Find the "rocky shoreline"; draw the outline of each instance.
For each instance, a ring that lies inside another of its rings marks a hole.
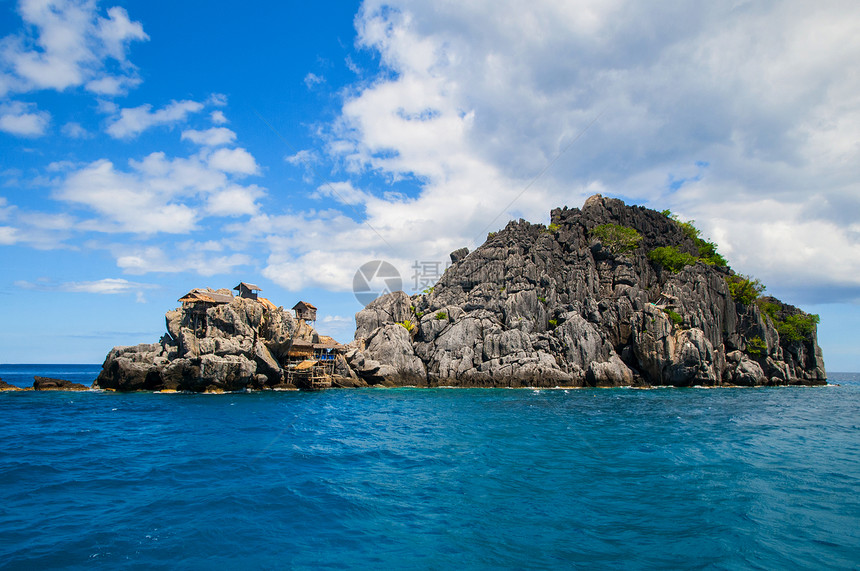
[[[303,378],[321,379],[330,387],[401,386],[432,387],[603,387],[815,385],[826,384],[824,364],[816,335],[817,318],[771,297],[763,297],[758,282],[735,274],[693,226],[670,215],[595,195],[580,209],[554,209],[549,227],[520,220],[509,224],[472,253],[464,248],[451,254],[452,264],[434,287],[414,296],[399,291],[378,298],[356,314],[355,339],[347,345],[332,344],[305,321],[262,298],[233,297],[229,290],[196,290],[212,304],[194,298],[166,315],[167,332],[158,343],[112,349],[93,388],[120,390],[223,392],[247,390],[314,388],[301,382]],[[302,377],[296,356],[303,347],[306,368],[323,371]]]

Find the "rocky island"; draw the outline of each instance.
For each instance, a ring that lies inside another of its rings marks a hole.
[[[701,238],[696,227],[665,212],[659,212],[595,194],[580,208],[553,209],[549,226],[514,220],[471,253],[464,248],[451,254],[452,264],[434,287],[413,296],[397,291],[374,300],[356,315],[355,339],[346,346],[318,334],[297,312],[296,316],[254,295],[233,296],[229,290],[195,290],[198,299],[182,298],[183,307],[166,313],[167,332],[158,343],[112,349],[93,387],[117,390],[233,391],[237,390],[369,386],[545,387],[825,385],[824,361],[817,340],[817,317],[776,299],[762,296],[764,288],[757,280],[734,273],[712,243]]]

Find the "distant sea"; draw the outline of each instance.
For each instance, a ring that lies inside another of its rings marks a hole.
[[[578,390],[430,389],[374,389],[214,395],[35,392],[0,392],[0,569],[284,569],[323,568],[492,569],[498,568],[723,569],[809,569],[858,568],[860,557],[860,373],[831,374],[833,386],[739,389],[584,389]],[[32,375],[53,376],[90,384],[100,366],[1,365],[0,377],[13,384],[32,386]]]

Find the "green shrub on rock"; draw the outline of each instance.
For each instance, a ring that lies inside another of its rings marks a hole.
[[[784,321],[780,321],[775,323],[777,330],[781,337],[788,339],[790,341],[800,341],[811,336],[820,320],[820,317],[816,314],[796,314],[787,316]]]
[[[758,305],[762,313],[769,317],[772,321],[781,338],[790,341],[800,341],[809,338],[815,330],[817,325],[820,321],[820,317],[816,314],[796,313],[786,315],[782,307],[777,303],[770,301],[761,300]]]
[[[633,228],[615,224],[603,224],[593,228],[590,232],[591,236],[599,241],[607,250],[614,255],[618,255],[633,251],[637,248],[643,237]]]
[[[659,247],[651,251],[648,255],[649,259],[674,273],[678,272],[686,266],[695,264],[697,260],[695,256],[678,250],[677,248],[670,246]]]
[[[676,312],[667,308],[662,310],[666,313],[670,320],[676,325],[680,326],[683,322],[683,317]]]
[[[748,339],[746,349],[747,353],[754,355],[761,355],[767,353],[767,347],[766,342],[762,340],[759,336],[755,336]]]
[[[766,287],[757,279],[745,275],[735,274],[725,278],[731,295],[734,300],[745,305],[750,305],[765,291]]]

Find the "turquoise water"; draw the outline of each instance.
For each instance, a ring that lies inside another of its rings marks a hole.
[[[840,386],[807,388],[611,390],[381,389],[218,395],[0,392],[0,569],[71,568],[211,569],[216,568],[594,568],[653,569],[688,567],[721,569],[856,568],[860,563],[860,375],[831,376]],[[2,365],[0,376],[9,382],[46,374],[50,366],[14,372]]]

